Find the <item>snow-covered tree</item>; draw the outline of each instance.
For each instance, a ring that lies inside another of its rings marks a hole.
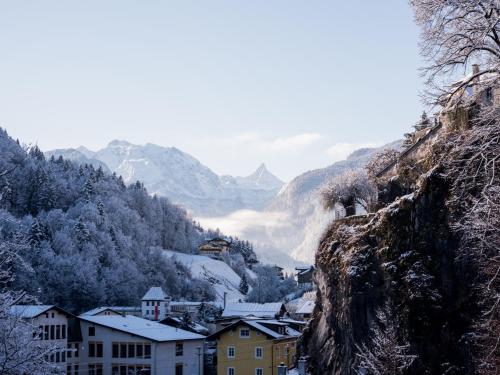
[[[346,216],[351,216],[355,214],[356,203],[360,205],[368,211],[369,211],[370,206],[374,201],[376,197],[376,192],[375,188],[369,179],[366,173],[362,170],[349,170],[349,171],[334,177],[321,192],[325,208],[332,209],[339,203],[343,205],[346,211]]]
[[[396,326],[393,316],[388,307],[377,312],[377,319],[378,321],[372,329],[371,344],[364,344],[358,347],[358,355],[357,373],[360,375],[404,375],[416,358],[416,356],[409,354],[409,343],[402,343],[398,338]]]
[[[240,284],[239,285],[239,289],[241,293],[245,295],[248,293],[249,289],[249,287],[246,276],[244,273],[241,278]]]
[[[35,375],[56,374],[62,372],[53,364],[48,361],[49,357],[58,351],[66,349],[40,339],[39,328],[34,326],[30,321],[14,314],[11,306],[34,301],[25,292],[12,290],[9,286],[12,282],[14,277],[11,270],[16,263],[23,263],[17,252],[19,245],[3,242],[0,246],[0,375],[18,375],[31,374]]]
[[[366,165],[365,168],[368,178],[374,183],[378,182],[377,174],[380,172],[391,163],[395,161],[399,157],[400,152],[394,149],[385,149],[372,156]]]
[[[473,84],[477,85],[486,84],[491,87],[500,88],[500,4],[498,0],[478,0],[456,1],[432,0],[409,0],[415,12],[416,23],[421,27],[421,53],[427,61],[427,65],[424,70],[429,88],[428,95],[432,102],[447,105],[463,93],[465,88]],[[464,73],[473,64],[477,64],[477,69],[458,85],[442,84],[451,79],[456,79],[456,72]],[[498,116],[498,109],[491,105],[490,110],[482,113],[483,120],[489,121]],[[493,75],[493,79],[483,79],[489,75]]]

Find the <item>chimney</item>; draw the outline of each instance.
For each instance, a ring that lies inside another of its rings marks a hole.
[[[223,297],[223,305],[224,309],[226,308],[227,292],[224,292]]]

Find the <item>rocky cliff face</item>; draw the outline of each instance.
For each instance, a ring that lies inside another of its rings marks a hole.
[[[457,193],[457,174],[448,170],[451,164],[435,160],[447,156],[442,147],[440,152],[429,156],[435,166],[422,176],[416,190],[375,213],[364,217],[353,217],[332,223],[322,240],[316,256],[317,305],[311,322],[304,334],[300,345],[301,355],[309,355],[312,374],[476,374],[480,351],[476,338],[477,322],[484,313],[487,299],[477,291],[485,279],[478,253],[463,251],[474,246],[464,246],[462,238],[454,226],[460,216],[468,215],[452,205],[450,196]],[[477,190],[461,186],[467,196],[478,196],[485,179],[477,178]],[[490,362],[498,362],[498,349],[489,341]],[[492,130],[497,142],[490,151],[498,153],[498,128]],[[495,275],[488,286],[493,289],[499,285]],[[490,246],[490,250],[498,261],[498,249]],[[498,239],[498,229],[491,229],[490,235]],[[384,369],[392,360],[393,370]],[[471,149],[462,153],[472,158]],[[498,158],[493,160],[493,167],[498,167]],[[498,320],[498,314],[494,313],[490,318]],[[494,180],[498,185],[498,176]]]

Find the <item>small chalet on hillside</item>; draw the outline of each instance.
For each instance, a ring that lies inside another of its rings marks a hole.
[[[231,244],[230,242],[221,238],[214,238],[205,242],[199,246],[199,251],[200,255],[202,255],[219,258],[223,254],[229,251]]]
[[[313,280],[314,266],[310,266],[306,267],[296,267],[295,270],[297,271],[297,275],[296,275],[298,287],[304,289],[308,289],[313,287]]]

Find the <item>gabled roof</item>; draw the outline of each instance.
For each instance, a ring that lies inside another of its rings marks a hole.
[[[296,338],[302,334],[298,331],[294,330],[285,323],[277,320],[252,320],[250,319],[246,320],[241,319],[225,327],[213,334],[206,338],[209,340],[213,340],[218,338],[222,334],[229,331],[234,329],[239,326],[242,325],[252,328],[260,332],[269,338],[275,340],[279,339],[283,339]],[[264,325],[285,326],[285,334],[281,334]]]
[[[274,318],[278,314],[284,309],[284,305],[280,302],[274,303],[266,303],[262,304],[256,303],[232,302],[228,302],[223,312],[221,317],[246,317],[253,316],[262,318],[267,317]]]
[[[54,309],[63,314],[70,316],[74,315],[70,313],[57,306],[53,305],[13,305],[10,309],[11,314],[18,317],[28,319],[32,319],[52,309]]]
[[[315,306],[315,301],[313,301],[307,300],[309,301],[305,301],[297,310],[296,313],[299,314],[312,314],[313,311]]]
[[[103,316],[80,315],[79,318],[84,321],[109,328],[127,333],[154,341],[160,342],[190,340],[202,340],[206,337],[198,334],[148,320],[129,315],[123,316],[115,316],[111,315]]]
[[[163,324],[171,326],[178,327],[182,326],[183,322],[182,318],[170,316],[160,321],[161,324]],[[192,321],[191,326],[191,330],[197,333],[204,334],[202,333],[208,334],[208,328],[202,325]]]
[[[147,300],[162,301],[166,299],[168,297],[161,287],[151,287],[148,291],[143,297],[142,300]]]
[[[108,310],[113,312],[117,314],[121,314],[120,312],[115,310],[111,307],[107,307],[103,306],[105,307],[99,307],[85,312],[80,315],[96,315]]]

